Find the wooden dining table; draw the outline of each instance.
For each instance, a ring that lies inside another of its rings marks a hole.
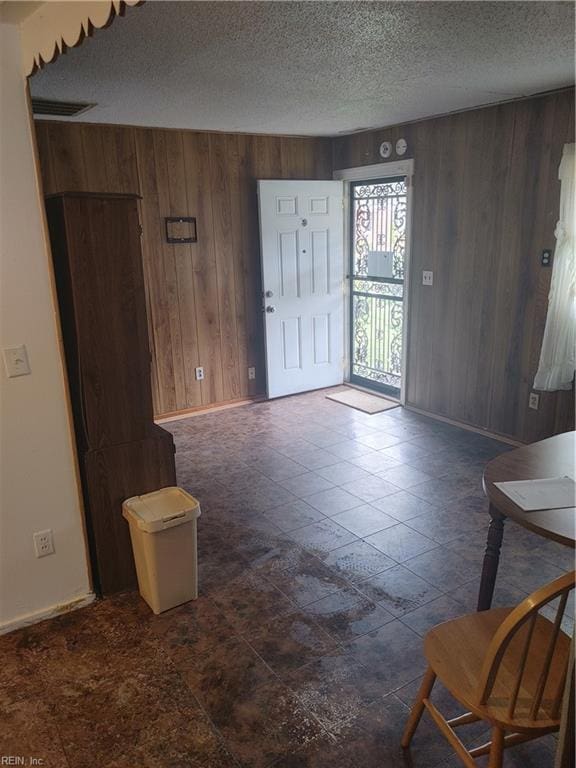
[[[571,431],[503,453],[487,464],[483,477],[484,491],[489,501],[489,513],[490,517],[477,606],[480,612],[491,607],[498,569],[505,521],[509,519],[538,535],[572,548],[576,546],[576,505],[560,509],[545,509],[534,511],[525,511],[495,485],[500,482],[552,478],[566,475],[575,477],[576,445],[576,432]],[[571,671],[568,676],[563,708],[561,728],[556,761],[556,768],[567,768],[574,765],[574,658],[572,645]]]
[[[559,509],[547,509],[526,512],[494,484],[500,482],[549,478],[567,475],[574,477],[576,453],[576,432],[568,432],[503,453],[487,464],[483,477],[484,491],[488,498],[490,518],[478,600],[478,610],[490,609],[497,574],[505,522],[507,518],[541,536],[572,548],[576,546],[576,506]]]

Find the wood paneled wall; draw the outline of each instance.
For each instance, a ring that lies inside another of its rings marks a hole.
[[[134,192],[141,195],[142,242],[147,294],[155,414],[159,415],[259,394],[265,391],[261,305],[261,289],[256,180],[260,178],[331,178],[331,140],[166,130],[45,121],[36,123],[44,191]],[[188,245],[173,245],[166,243],[164,218],[170,216],[196,216],[199,242]],[[195,380],[194,369],[203,365],[206,378],[200,382]],[[247,379],[250,366],[256,367],[256,380]]]
[[[528,398],[538,361],[546,314],[551,270],[540,265],[541,250],[553,247],[560,188],[557,172],[564,143],[574,141],[574,91],[567,92],[331,140],[212,133],[49,122],[36,123],[45,192],[72,190],[129,192],[142,194],[143,249],[148,299],[155,411],[157,415],[264,393],[264,374],[256,178],[331,178],[332,169],[377,163],[379,143],[405,136],[409,148],[407,156],[415,158],[407,401],[419,409],[528,442],[571,428],[574,420],[573,392],[541,394],[539,411],[528,409]],[[196,215],[200,240],[194,245],[170,245],[165,242],[164,216]],[[434,270],[434,286],[421,286],[421,270]],[[193,369],[201,364],[205,370],[205,381],[196,382]],[[256,366],[257,380],[248,381],[248,366]]]
[[[405,137],[415,165],[413,203],[407,403],[427,411],[529,442],[573,427],[573,392],[541,394],[539,411],[529,410],[528,399],[538,362],[546,315],[551,269],[540,265],[541,250],[554,247],[554,231],[559,211],[558,169],[564,144],[574,141],[574,90],[523,101],[451,115],[446,117],[334,139],[334,168],[345,168],[380,162],[378,150],[381,141]],[[421,285],[422,269],[434,270],[434,287]]]

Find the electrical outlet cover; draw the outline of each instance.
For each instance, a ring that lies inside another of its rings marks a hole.
[[[53,538],[53,534],[51,529],[47,529],[42,531],[36,532],[33,534],[33,538],[36,557],[40,558],[55,553]]]
[[[424,270],[422,273],[422,284],[425,285],[429,286],[433,285],[433,272],[431,271]]]
[[[538,410],[539,406],[539,394],[532,392],[529,396],[529,401],[528,405],[530,409],[537,410]]]

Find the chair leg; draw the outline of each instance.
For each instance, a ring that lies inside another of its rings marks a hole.
[[[505,735],[503,730],[495,726],[492,730],[492,741],[489,756],[488,768],[502,768],[505,739]]]
[[[424,709],[424,705],[423,701],[429,697],[436,679],[436,675],[432,669],[428,667],[405,727],[401,743],[402,748],[408,748],[421,718]]]

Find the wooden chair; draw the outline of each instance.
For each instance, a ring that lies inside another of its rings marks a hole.
[[[464,616],[438,625],[426,634],[424,651],[429,665],[406,725],[401,744],[408,749],[425,707],[466,767],[476,768],[475,758],[489,754],[489,768],[501,768],[504,749],[558,730],[560,723],[560,712],[570,653],[570,638],[560,629],[570,591],[574,588],[576,572],[570,572],[536,591],[515,608],[494,609]],[[468,711],[452,720],[446,720],[429,698],[437,677],[448,690]],[[485,719],[492,727],[492,741],[469,751],[455,733],[456,727]],[[542,616],[539,611],[558,598],[559,602],[553,622]]]

